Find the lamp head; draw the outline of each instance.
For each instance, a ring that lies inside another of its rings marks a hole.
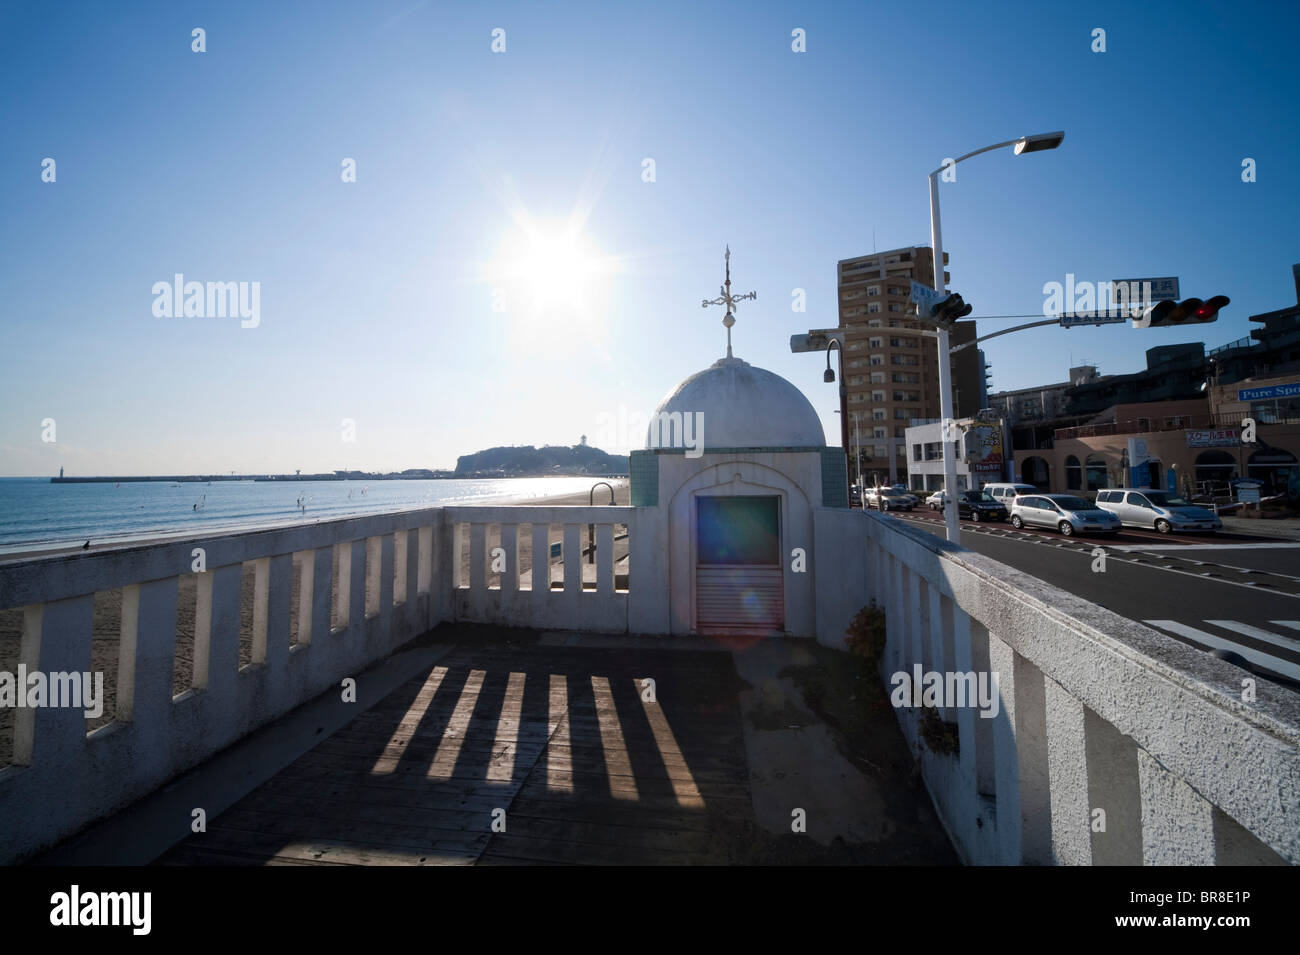
[[[1015,145],[1014,150],[1016,155],[1033,152],[1054,149],[1062,143],[1064,136],[1063,130],[1045,134],[1038,134],[1021,138]]]

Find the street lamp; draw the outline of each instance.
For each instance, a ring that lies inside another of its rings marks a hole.
[[[944,170],[974,156],[997,149],[1012,146],[1016,155],[1057,148],[1063,140],[1065,132],[1032,135],[999,143],[973,151],[945,164],[929,174],[929,187],[933,260],[936,292],[942,297],[945,290],[943,253],[939,207],[938,178]],[[940,389],[941,416],[946,423],[954,418],[948,329],[940,324],[937,336]],[[942,440],[946,491],[951,503],[955,503],[956,483],[956,462],[953,442]],[[954,506],[945,506],[946,537],[951,542],[960,544],[959,510]]]

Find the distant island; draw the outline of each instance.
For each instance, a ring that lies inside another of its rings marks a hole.
[[[624,455],[612,455],[584,443],[572,446],[546,446],[539,448],[527,446],[495,447],[459,457],[455,471],[455,477],[529,477],[553,475],[592,475],[605,476],[624,475],[628,473],[629,459]]]
[[[622,476],[628,474],[628,457],[609,454],[584,443],[576,446],[527,446],[495,447],[459,457],[455,470],[414,468],[388,473],[346,470],[318,473],[268,474],[233,474],[128,476],[64,476],[50,477],[50,483],[127,483],[150,482],[199,483],[251,481],[266,482],[421,480],[435,479],[558,476]]]

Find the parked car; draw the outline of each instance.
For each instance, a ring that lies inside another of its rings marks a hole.
[[[1021,494],[1039,494],[1039,489],[1032,485],[1020,483],[1012,483],[992,482],[984,485],[982,489],[990,495],[994,501],[1001,504],[1009,510],[1015,497]]]
[[[914,507],[920,503],[920,498],[909,490],[905,484],[895,484],[890,487],[911,500],[913,507]]]
[[[1006,520],[1008,515],[1007,508],[983,490],[961,492],[956,498],[959,518],[969,519],[979,522],[990,520]]]
[[[1104,489],[1097,492],[1097,506],[1115,514],[1124,526],[1153,529],[1161,533],[1196,531],[1219,531],[1223,522],[1210,510],[1194,504],[1171,492],[1147,488],[1135,489]]]
[[[1011,523],[1018,528],[1026,526],[1053,527],[1066,537],[1078,533],[1097,533],[1110,534],[1117,533],[1121,527],[1120,518],[1109,511],[1102,509],[1080,497],[1064,494],[1020,494],[1013,499],[1011,505]]]
[[[940,489],[926,498],[926,503],[931,510],[942,510],[947,498],[946,491]]]
[[[882,511],[895,510],[905,510],[910,511],[914,505],[914,500],[911,495],[902,493],[890,487],[868,488],[866,495],[866,507],[876,507]]]

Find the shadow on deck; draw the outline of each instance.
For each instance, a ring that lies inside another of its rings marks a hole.
[[[310,748],[156,860],[163,864],[519,864],[956,863],[955,855],[912,768],[913,762],[888,707],[848,734],[835,728],[827,674],[847,656],[801,641],[766,641],[729,648],[707,642],[562,634],[444,625],[427,637],[440,647],[437,660]],[[791,831],[796,809],[804,812],[807,832]]]

